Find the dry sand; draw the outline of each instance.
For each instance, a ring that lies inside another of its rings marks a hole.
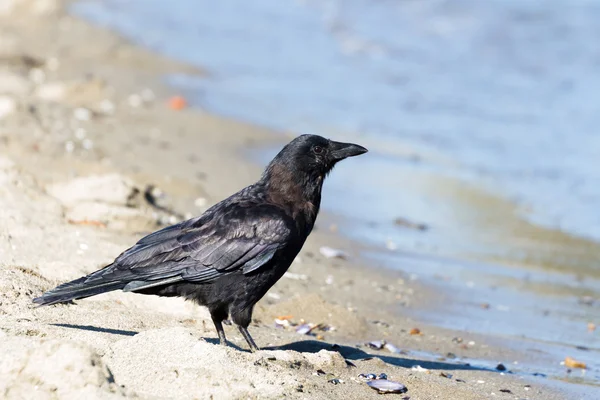
[[[401,273],[375,269],[356,258],[360,246],[325,228],[326,215],[289,272],[257,306],[251,330],[262,351],[252,355],[236,330],[225,327],[233,348],[216,345],[216,333],[205,310],[179,300],[113,292],[69,305],[34,308],[30,299],[62,282],[101,268],[145,233],[187,214],[198,214],[214,202],[257,179],[261,169],[239,156],[244,149],[284,142],[290,137],[193,110],[174,111],[165,106],[170,90],[160,84],[160,75],[173,72],[204,73],[138,49],[111,33],[66,15],[63,2],[48,0],[15,0],[0,9],[0,391],[4,399],[172,398],[177,399],[275,398],[362,399],[380,396],[357,377],[361,373],[384,373],[408,387],[408,393],[388,395],[401,399],[572,398],[549,387],[545,381],[494,370],[495,363],[519,360],[521,355],[468,332],[454,332],[422,325],[401,316],[402,307],[417,307],[427,301],[427,289],[407,280]],[[335,329],[314,329],[312,336],[296,334],[294,327],[275,327],[274,318],[289,315],[292,322],[322,323]],[[168,196],[156,200],[174,213],[152,204],[143,195],[150,184],[160,188]],[[318,251],[325,244],[350,253],[350,260],[324,258]],[[368,348],[364,342],[384,339],[403,350],[399,353]],[[465,365],[447,353],[463,358],[490,360],[491,369]],[[417,326],[422,334],[409,334]]]

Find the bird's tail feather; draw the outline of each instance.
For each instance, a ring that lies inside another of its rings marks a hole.
[[[121,289],[125,286],[126,282],[116,281],[105,281],[85,283],[88,277],[84,277],[62,284],[38,297],[32,301],[40,306],[45,305],[49,305],[66,302],[71,300],[84,298],[107,292]]]

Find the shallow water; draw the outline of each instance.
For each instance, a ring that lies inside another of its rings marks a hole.
[[[332,175],[324,196],[324,208],[341,216],[352,216],[352,223],[342,223],[341,230],[353,238],[379,244],[383,249],[370,257],[441,288],[438,307],[419,311],[418,318],[444,326],[537,341],[560,360],[566,355],[577,356],[594,368],[584,379],[598,381],[600,334],[586,332],[587,321],[600,325],[600,239],[600,134],[595,130],[600,120],[600,48],[593,39],[600,37],[600,2],[556,0],[426,1],[406,0],[292,1],[258,0],[251,2],[209,1],[106,0],[76,2],[73,12],[115,29],[137,42],[171,56],[209,69],[210,79],[198,80],[185,76],[168,77],[196,105],[218,113],[288,131],[317,133],[362,144],[371,150],[367,156],[345,162]],[[425,232],[393,224],[398,216],[429,226]],[[264,164],[275,149],[251,155]],[[585,306],[584,295],[597,300]],[[563,371],[556,365],[552,373],[558,377]],[[480,303],[490,303],[490,309],[481,309]],[[590,351],[577,350],[573,346],[586,346]]]

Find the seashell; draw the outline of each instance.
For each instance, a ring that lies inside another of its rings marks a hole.
[[[390,351],[392,353],[401,353],[401,350],[394,345],[390,343],[386,343],[384,346],[386,350]]]
[[[308,334],[311,332],[314,327],[313,327],[309,324],[302,324],[296,328],[296,332],[303,335]]]
[[[358,377],[363,379],[370,380],[377,379],[377,375],[372,373],[368,373],[366,374],[362,373],[358,375]]]
[[[385,379],[375,379],[377,380],[372,380],[367,383],[370,387],[382,393],[404,393],[408,391],[405,385],[398,382],[392,381]]]
[[[373,341],[366,343],[367,346],[373,349],[381,350],[385,345],[387,343],[383,340],[380,340],[378,341]]]
[[[325,246],[324,246],[319,249],[320,252],[324,257],[329,259],[334,258],[346,259],[349,257],[348,256],[344,251]]]

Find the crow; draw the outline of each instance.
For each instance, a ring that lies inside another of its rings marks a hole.
[[[248,330],[254,306],[285,273],[299,252],[313,228],[320,206],[324,178],[340,160],[365,153],[367,149],[356,144],[336,142],[316,135],[301,135],[286,145],[268,165],[258,181],[213,206],[200,216],[159,230],[144,237],[117,257],[111,264],[86,276],[58,286],[32,301],[39,305],[52,305],[116,290],[169,297],[178,296],[208,307],[221,344],[228,345],[222,323],[231,317],[253,352],[259,350]]]

